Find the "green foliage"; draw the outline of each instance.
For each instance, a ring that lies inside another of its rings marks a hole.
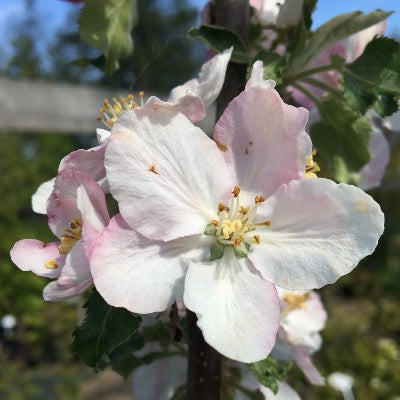
[[[133,41],[131,36],[131,32],[134,22],[134,18],[135,4],[134,0],[86,0],[81,12],[79,20],[79,32],[81,40],[87,44],[96,48],[103,52],[106,59],[104,69],[106,73],[111,73],[119,68],[119,59],[129,56],[133,49]]]
[[[277,85],[282,84],[282,76],[283,72],[287,65],[287,59],[273,52],[264,50],[257,54],[253,61],[260,60],[263,62],[264,68],[264,79],[271,79],[275,81]]]
[[[311,129],[311,133],[313,144],[316,148],[319,156],[323,158],[328,166],[332,171],[332,175],[337,179],[343,171],[339,168],[344,164],[350,173],[357,172],[369,161],[370,157],[368,148],[370,139],[371,129],[371,125],[368,119],[360,114],[354,111],[342,100],[335,98],[329,97],[318,103],[318,107],[321,117],[320,121],[312,125]]]
[[[377,10],[367,14],[357,11],[340,15],[335,17],[321,26],[314,32],[297,48],[293,56],[291,65],[294,71],[300,71],[318,54],[323,50],[329,47],[330,45],[386,19],[392,13]]]
[[[232,55],[231,60],[240,63],[246,63],[249,61],[249,57],[246,52],[247,52],[246,47],[240,38],[233,32],[229,29],[217,26],[207,25],[203,25],[198,28],[192,28],[189,32],[189,37],[202,40],[206,43],[213,49],[218,52],[221,52],[233,46],[234,49]]]
[[[276,395],[278,391],[278,381],[282,381],[286,380],[288,372],[292,365],[288,363],[284,364],[279,363],[276,359],[270,356],[265,359],[261,361],[249,364],[248,366],[250,370],[256,379],[264,386],[269,388]]]
[[[120,360],[127,352],[140,349],[144,345],[143,340],[140,335],[136,332],[141,322],[141,318],[122,308],[115,308],[108,305],[102,298],[94,289],[84,307],[88,310],[85,320],[82,325],[76,328],[73,334],[74,338],[72,346],[73,351],[76,356],[87,365],[96,369],[104,369],[113,359]]]
[[[354,110],[364,113],[370,108],[375,105],[375,109],[383,116],[390,115],[397,110],[397,101],[400,96],[400,43],[395,40],[384,37],[377,37],[369,43],[360,57],[352,63],[345,66],[344,77],[344,89],[346,98]]]

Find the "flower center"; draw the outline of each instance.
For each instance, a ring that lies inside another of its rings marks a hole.
[[[283,297],[283,299],[286,303],[283,311],[283,315],[286,315],[293,311],[297,309],[300,309],[305,307],[305,303],[309,298],[311,294],[311,292],[309,291],[302,294],[296,293],[286,293]]]
[[[254,234],[258,226],[270,226],[270,221],[266,221],[258,223],[253,223],[259,204],[265,201],[265,197],[260,195],[255,197],[254,206],[240,205],[240,188],[236,185],[232,192],[232,197],[227,207],[224,203],[219,203],[218,208],[218,219],[212,220],[205,228],[204,234],[215,236],[216,241],[211,248],[211,260],[222,258],[225,246],[233,246],[235,254],[238,258],[246,257],[252,244],[260,244],[261,240],[259,235]]]
[[[139,106],[134,100],[134,96],[131,94],[126,97],[120,96],[119,95],[119,99],[113,97],[111,103],[107,98],[103,102],[103,107],[99,109],[99,114],[100,114],[97,118],[98,121],[102,121],[108,128],[112,128],[115,123],[121,115],[123,111],[133,109]],[[144,91],[138,92],[138,96],[140,100],[140,107],[143,106],[143,101]]]
[[[82,222],[80,218],[72,218],[70,225],[70,228],[63,228],[64,233],[61,238],[61,243],[58,248],[60,255],[65,255],[69,253],[77,241],[81,239],[82,235]]]
[[[82,223],[81,218],[77,217],[71,219],[70,228],[63,228],[64,233],[62,236],[60,245],[58,246],[58,250],[60,255],[67,255],[71,250],[78,240],[80,240],[82,236]],[[55,269],[59,267],[55,259],[50,259],[45,262],[45,269]]]
[[[317,155],[316,154],[316,150],[314,148],[312,152],[312,153],[307,160],[305,168],[305,174],[306,178],[317,178],[317,174],[316,173],[320,171],[320,168],[318,164],[314,161],[313,156]]]

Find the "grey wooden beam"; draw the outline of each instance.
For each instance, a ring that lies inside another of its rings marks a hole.
[[[82,134],[94,134],[97,127],[105,128],[103,124],[96,119],[100,108],[105,98],[111,99],[112,96],[127,95],[128,91],[124,89],[111,89],[87,85],[65,84],[50,82],[22,80],[16,80],[5,78],[0,78],[0,131],[24,132]],[[212,132],[212,127],[215,116],[215,110],[213,107],[207,114],[207,119],[199,124],[208,133]],[[159,96],[163,99],[167,96]]]

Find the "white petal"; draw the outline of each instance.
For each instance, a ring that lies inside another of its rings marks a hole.
[[[168,101],[176,101],[184,95],[189,93],[200,96],[203,101],[205,106],[207,107],[215,101],[221,91],[225,78],[226,70],[233,50],[233,46],[223,52],[216,55],[204,64],[201,68],[198,79],[191,80],[182,85],[177,87],[172,90]]]
[[[228,358],[244,362],[252,362],[264,359],[270,352],[275,342],[276,334],[279,324],[279,302],[275,287],[263,279],[254,269],[247,259],[237,259],[228,247],[222,259],[205,263],[190,263],[185,282],[184,302],[187,308],[195,312],[198,318],[198,324],[207,343]]]
[[[45,182],[40,185],[32,196],[32,207],[33,211],[39,214],[47,214],[47,202],[54,188],[54,183],[56,178],[53,178]]]
[[[297,392],[290,386],[284,382],[278,382],[279,389],[277,394],[275,395],[270,389],[263,386],[260,387],[261,392],[264,394],[266,400],[301,400],[301,399]]]
[[[111,305],[117,307],[123,307],[131,311],[144,314],[163,311],[174,302],[182,299],[183,287],[183,282],[187,264],[185,257],[194,256],[190,249],[194,248],[197,255],[197,248],[203,248],[199,244],[199,238],[189,238],[177,240],[166,243],[147,239],[128,227],[128,226],[118,214],[112,220],[100,239],[97,246],[94,250],[91,261],[91,270],[96,288],[105,300]]]
[[[260,221],[271,220],[271,225],[262,229],[258,227],[257,232],[261,237],[261,244],[252,248],[249,257],[265,278],[279,286],[292,290],[303,290],[317,288],[336,281],[339,277],[348,273],[357,265],[360,260],[373,252],[383,231],[384,225],[384,216],[378,204],[367,194],[360,189],[351,185],[339,184],[319,177],[291,182],[287,185],[283,185],[274,195],[259,207]]]
[[[226,160],[235,173],[236,184],[240,186],[244,193],[248,193],[252,201],[256,195],[270,196],[284,183],[303,177],[306,160],[311,153],[311,141],[309,136],[305,131],[308,114],[306,109],[285,104],[277,91],[267,84],[258,84],[257,72],[258,64],[256,63],[253,79],[255,83],[249,84],[245,91],[232,100],[217,123],[214,132],[214,137]]]
[[[112,139],[107,148],[106,155],[106,169],[111,192],[118,202],[122,216],[130,226],[149,238],[166,241],[203,232],[206,224],[216,217],[218,203],[229,199],[234,184],[223,158],[215,143],[181,114],[165,108],[142,109],[125,112],[115,125]]]
[[[110,131],[103,129],[98,128],[97,127],[96,132],[97,139],[99,143],[100,144],[107,142],[110,139],[111,133]]]

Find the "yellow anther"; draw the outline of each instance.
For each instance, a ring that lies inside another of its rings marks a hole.
[[[45,268],[48,269],[55,269],[59,268],[58,264],[57,264],[55,259],[50,259],[45,262]]]
[[[240,188],[239,186],[235,186],[232,192],[232,194],[234,197],[238,197],[238,196],[240,192]]]
[[[260,236],[258,235],[254,235],[253,237],[253,241],[254,243],[259,245],[261,242]]]
[[[293,293],[287,293],[283,296],[283,300],[284,300],[286,304],[285,306],[284,313],[287,314],[292,311],[303,308],[305,307],[305,303],[309,298],[311,294],[311,292],[307,292],[303,294]]]
[[[216,220],[211,220],[210,223],[215,226],[218,226],[218,221]]]
[[[123,111],[132,109],[138,107],[138,104],[134,102],[134,95],[129,95],[126,97],[120,96],[112,98],[112,105],[108,99],[103,100],[103,107],[99,110],[101,119],[99,117],[96,119],[103,121],[108,127],[112,127],[120,116]],[[104,115],[104,118],[101,116]]]
[[[246,206],[241,206],[239,212],[241,214],[245,215],[249,212],[250,208]]]
[[[306,162],[305,171],[305,176],[308,178],[317,178],[317,174],[316,173],[320,171],[320,168],[318,164],[314,161],[313,156],[317,155],[316,154],[316,150],[314,149],[313,148],[312,153],[308,158]]]
[[[236,247],[240,245],[242,241],[240,240],[242,239],[236,238],[234,242],[234,246]]]
[[[235,232],[239,231],[243,226],[243,224],[241,220],[236,220],[232,221],[232,220],[227,219],[223,221],[222,228],[222,233],[225,239],[229,239],[231,235]]]
[[[81,239],[82,235],[82,223],[80,218],[71,218],[70,228],[65,228],[61,229],[66,233],[62,235],[60,244],[58,248],[60,255],[65,255],[69,253],[77,241]]]
[[[138,94],[139,97],[143,97],[144,95],[144,91],[139,91]]]
[[[156,171],[154,163],[148,170],[149,171],[155,174],[160,174]]]
[[[219,203],[218,206],[218,211],[221,212],[225,210],[226,208],[226,207],[223,203]]]
[[[261,195],[257,195],[255,198],[255,203],[257,204],[261,203],[265,201],[265,197]]]

